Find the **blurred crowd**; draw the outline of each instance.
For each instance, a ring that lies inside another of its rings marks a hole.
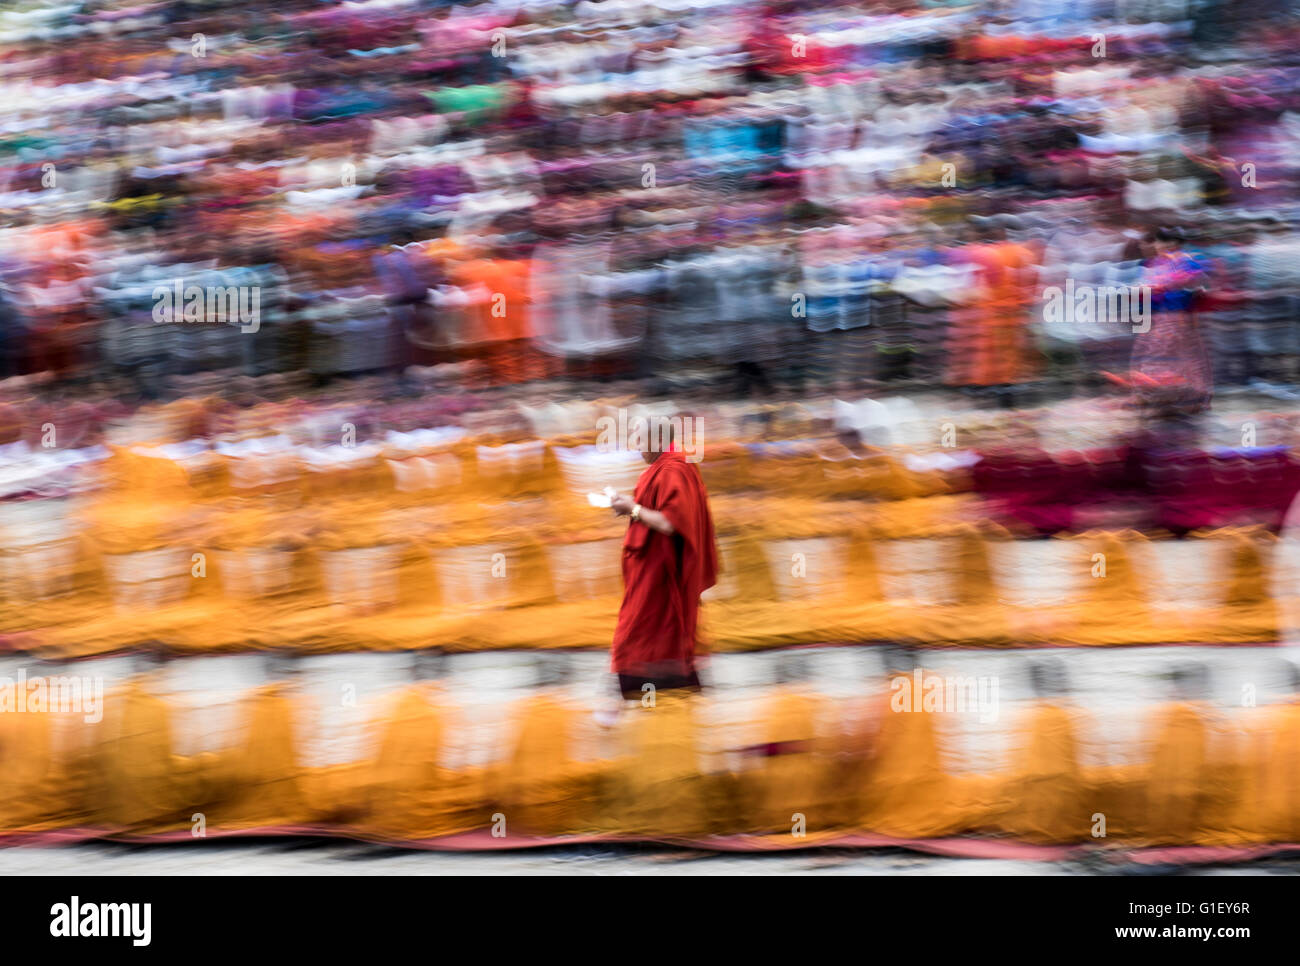
[[[1291,398],[1300,375],[1296,316],[1300,74],[1293,4],[1217,2],[780,3],[727,0],[284,3],[265,8],[220,2],[21,4],[0,14],[0,69],[6,94],[0,116],[0,375],[35,374],[67,391],[138,400],[184,396],[187,373],[305,374],[313,384],[368,371],[400,376],[412,365],[464,363],[480,387],[550,378],[668,380],[702,368],[726,394],[822,391],[881,384],[972,387],[1009,400],[1024,390],[1117,383],[1202,404],[1216,382]],[[1128,326],[1046,317],[1043,290],[1065,284],[1147,286],[1160,322],[1144,335]]]

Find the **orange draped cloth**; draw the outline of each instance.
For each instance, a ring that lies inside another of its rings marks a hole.
[[[866,830],[899,838],[921,838],[942,837],[962,831],[970,824],[962,800],[967,788],[945,769],[942,750],[943,740],[937,714],[918,707],[902,711],[895,701],[896,692],[883,697],[877,706],[877,728],[863,792],[860,826]]]
[[[187,805],[194,803],[193,763],[174,752],[170,705],[154,692],[158,678],[150,675],[137,675],[105,702],[105,715],[97,756],[102,782],[98,797],[100,815],[106,824],[122,829],[145,832],[174,827],[176,823],[188,817]]]
[[[223,790],[210,811],[210,827],[224,830],[305,825],[310,816],[303,780],[305,770],[300,761],[296,730],[300,711],[299,700],[287,683],[276,681],[264,685],[246,697],[244,710],[246,723],[242,739],[226,756],[221,769]]]
[[[707,502],[707,493],[697,466],[686,461],[683,453],[665,451],[641,474],[634,492],[635,502],[664,514],[676,531],[671,537],[653,530],[642,522],[630,522],[624,542],[622,564],[625,592],[612,645],[612,667],[616,674],[662,680],[688,678],[693,676],[700,595],[716,583],[718,568],[714,528]]]
[[[745,785],[753,830],[789,832],[798,816],[803,816],[806,831],[823,831],[836,825],[829,804],[834,792],[831,747],[825,733],[828,700],[819,694],[790,687],[775,691],[765,702],[767,709],[761,735],[762,745],[754,751],[762,756]]]
[[[377,723],[379,744],[372,766],[371,805],[364,826],[384,838],[415,841],[468,831],[487,825],[492,811],[485,807],[486,778],[481,767],[449,768],[443,761],[445,747],[458,724],[442,686],[418,682],[401,691]]]
[[[696,837],[713,831],[716,824],[730,815],[719,793],[719,783],[700,766],[703,753],[698,716],[699,697],[688,692],[657,694],[653,702],[632,708],[625,719],[623,735],[627,752],[611,775],[612,801],[611,815],[615,830],[624,835],[663,837]]]
[[[1293,700],[1279,705],[1268,712],[1268,723],[1262,737],[1262,754],[1257,756],[1255,795],[1257,822],[1255,826],[1258,837],[1264,840],[1292,843],[1300,842],[1300,704]]]
[[[1004,809],[1000,824],[1003,829],[1018,838],[1037,843],[1058,843],[1085,840],[1089,834],[1093,809],[1089,808],[1079,760],[1078,712],[1067,704],[1042,700],[1027,714],[1020,732],[1021,744],[1016,750],[1006,785]]]
[[[557,690],[546,690],[522,699],[512,712],[514,740],[509,756],[499,765],[496,799],[512,828],[539,835],[577,834],[596,830],[594,814],[599,810],[603,796],[601,763],[575,760],[573,749],[584,712]]]
[[[1198,702],[1185,701],[1168,704],[1153,714],[1153,743],[1147,779],[1146,814],[1146,838],[1153,842],[1174,845],[1201,842],[1206,833],[1214,789],[1212,765],[1212,730],[1206,706]]]

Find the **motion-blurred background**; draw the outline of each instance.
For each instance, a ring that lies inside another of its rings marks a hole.
[[[1288,643],[1300,615],[1288,510],[1300,483],[1293,447],[1300,410],[1300,7],[1290,2],[518,2],[192,2],[5,4],[0,23],[0,682],[0,829],[17,845],[81,836],[184,838],[285,831],[487,846],[578,836],[773,847],[839,842],[1049,861],[1100,844],[1173,861],[1246,859],[1300,840],[1300,720]],[[620,596],[620,522],[586,504],[586,492],[635,484],[641,456],[601,438],[602,427],[654,415],[694,419],[724,570],[705,602],[706,691],[648,725],[619,703],[605,663]],[[943,700],[900,712],[899,685],[934,678]]]

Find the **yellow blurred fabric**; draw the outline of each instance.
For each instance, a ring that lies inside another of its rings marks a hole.
[[[1107,839],[1144,845],[1243,844],[1300,841],[1300,703],[1253,710],[1235,732],[1199,703],[1175,703],[1152,711],[1147,758],[1118,766],[1081,763],[1083,720],[1067,702],[1036,703],[1014,729],[1012,762],[998,775],[951,774],[941,714],[891,708],[891,693],[874,702],[860,730],[823,696],[789,687],[767,694],[745,766],[729,771],[702,735],[702,697],[669,693],[626,707],[608,738],[621,752],[606,760],[577,751],[588,713],[551,691],[528,695],[509,712],[509,743],[490,765],[448,765],[461,721],[442,686],[418,683],[396,692],[373,721],[374,754],[362,760],[307,767],[303,751],[317,712],[289,681],[263,684],[241,702],[239,735],[217,753],[177,754],[167,693],[157,674],[138,674],[109,694],[101,723],[46,713],[0,713],[0,832],[35,832],[89,825],[135,834],[190,829],[197,813],[217,832],[318,825],[408,842],[488,828],[499,811],[520,835],[608,834],[689,839],[744,831],[787,836],[798,812],[812,833],[867,831],[901,838],[932,838],[994,829],[1017,840],[1054,844],[1087,841],[1103,815]],[[568,457],[589,439],[476,435],[449,442],[299,449],[271,444],[286,414],[272,406],[247,414],[233,436],[262,446],[172,459],[158,444],[190,438],[198,403],[157,407],[158,440],[113,448],[98,489],[50,509],[49,534],[27,532],[17,516],[0,524],[0,629],[37,653],[72,658],[116,652],[149,640],[188,654],[281,649],[305,652],[608,648],[621,594],[621,521],[586,505],[581,465]],[[1173,540],[1129,530],[1098,530],[1034,543],[1063,573],[1069,588],[1049,604],[1018,603],[1012,574],[1016,537],[984,521],[964,470],[918,470],[903,449],[851,451],[832,439],[713,440],[702,467],[718,529],[722,570],[702,609],[703,650],[735,652],[813,643],[903,641],[935,646],[1087,645],[1274,642],[1280,633],[1271,535],[1255,527],[1223,528]],[[1203,597],[1169,607],[1150,562],[1157,547],[1205,560]]]
[[[512,713],[513,744],[509,754],[494,769],[495,802],[506,819],[508,828],[536,835],[584,834],[599,827],[595,817],[604,811],[608,776],[602,763],[575,760],[575,746],[581,717],[590,717],[559,693],[546,689],[519,700]]]
[[[309,817],[302,781],[303,771],[298,753],[297,724],[298,702],[286,682],[272,682],[257,689],[242,700],[243,738],[237,745],[220,758],[216,798],[210,809],[209,827],[220,830],[238,830],[262,827],[291,827],[305,824]]]
[[[375,723],[380,738],[372,769],[370,805],[361,827],[388,839],[421,840],[485,827],[490,823],[491,810],[487,806],[487,777],[483,768],[451,768],[444,761],[449,734],[447,696],[440,686],[419,682],[402,690]]]
[[[1213,785],[1211,725],[1205,709],[1198,702],[1172,702],[1152,714],[1151,756],[1146,776],[1146,799],[1143,819],[1146,839],[1158,844],[1175,844],[1201,841],[1207,837],[1212,798],[1217,790]]]
[[[1293,700],[1270,709],[1263,734],[1258,736],[1253,771],[1252,800],[1256,802],[1254,832],[1265,841],[1300,843],[1300,701]]]
[[[961,795],[955,778],[945,770],[941,753],[938,713],[927,711],[918,706],[898,711],[895,700],[899,692],[891,691],[880,700],[874,746],[867,769],[864,808],[860,823],[864,830],[899,838],[924,838],[950,835],[963,829],[968,819],[959,806]]]
[[[622,726],[626,751],[613,772],[612,830],[625,834],[693,838],[715,831],[714,820],[721,810],[714,808],[719,785],[703,768],[703,750],[699,738],[695,696],[659,693],[651,703],[633,703],[626,712]]]
[[[0,767],[7,778],[0,786],[0,830],[11,832],[41,831],[75,822],[76,812],[66,813],[58,806],[61,797],[59,763],[55,755],[54,716],[47,713],[6,711],[0,714]]]
[[[578,463],[557,458],[583,441],[481,435],[440,443],[297,449],[272,441],[277,410],[246,422],[240,442],[262,448],[174,457],[158,441],[113,449],[98,490],[67,503],[68,520],[53,538],[34,543],[11,523],[0,527],[0,548],[17,563],[0,584],[0,631],[30,636],[34,650],[74,658],[128,648],[141,639],[158,639],[177,651],[203,653],[282,648],[311,652],[409,649],[433,642],[446,649],[608,647],[621,591],[619,542],[627,524],[587,505]],[[1208,598],[1177,612],[1152,610],[1159,593],[1140,557],[1161,540],[1131,531],[1094,531],[1052,540],[1065,548],[1057,563],[1071,578],[1070,599],[1046,605],[1013,603],[1007,566],[1014,536],[984,521],[966,471],[911,469],[904,451],[849,451],[833,440],[811,438],[774,445],[717,439],[701,464],[718,529],[722,572],[701,613],[710,649],[725,652],[831,641],[904,641],[953,646],[1098,645],[1177,642],[1244,643],[1275,640],[1280,630],[1271,587],[1273,538],[1255,528],[1224,528],[1179,540],[1180,553],[1197,554],[1197,540],[1229,548]],[[944,563],[931,572],[911,557],[922,547],[938,548]],[[163,428],[192,421],[192,413],[161,410]]]
[[[1025,714],[1015,736],[1018,742],[1004,784],[1004,804],[999,826],[1010,835],[1030,842],[1055,843],[1078,841],[1088,838],[1092,812],[1079,762],[1077,726],[1079,714],[1065,703],[1042,701]]]
[[[122,688],[106,696],[104,720],[98,729],[99,741],[96,758],[101,770],[102,785],[98,795],[101,821],[109,827],[136,832],[151,832],[171,829],[179,823],[189,824],[191,807],[198,801],[194,761],[175,754],[170,705],[157,691],[159,683],[155,673],[135,674]]]
[[[866,832],[911,840],[993,832],[1033,844],[1218,845],[1243,846],[1300,841],[1300,702],[1248,709],[1235,729],[1201,702],[1177,701],[1152,708],[1144,755],[1126,764],[1084,766],[1080,757],[1085,738],[1104,735],[1104,721],[1085,720],[1068,700],[1039,700],[1015,720],[1009,763],[993,775],[950,772],[950,747],[940,712],[900,706],[894,687],[857,721],[853,711],[803,687],[781,686],[764,697],[737,771],[730,772],[701,729],[701,696],[668,692],[628,704],[606,735],[610,748],[578,739],[595,727],[589,713],[557,691],[544,690],[519,701],[511,711],[508,743],[490,765],[463,765],[451,754],[465,726],[442,685],[416,682],[393,693],[373,720],[374,750],[358,761],[307,767],[302,749],[318,712],[288,680],[256,687],[241,702],[238,731],[219,751],[180,756],[174,743],[173,710],[156,672],[137,674],[109,693],[102,722],[39,712],[0,712],[0,763],[10,777],[0,794],[0,834],[29,833],[84,827],[131,835],[194,830],[200,817],[209,834],[292,828],[348,830],[387,840],[413,842],[490,828],[501,814],[508,836],[602,835],[695,841],[718,835],[758,833],[786,843],[800,829],[812,844],[843,833]]]
[[[826,732],[827,701],[821,696],[800,688],[786,687],[764,698],[767,711],[760,724],[760,744],[756,766],[747,771],[741,787],[745,802],[749,804],[749,826],[755,830],[769,832],[790,831],[800,815],[805,832],[820,832],[834,827],[835,821],[829,802],[833,746]]]

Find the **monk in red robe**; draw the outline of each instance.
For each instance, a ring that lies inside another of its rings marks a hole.
[[[632,496],[617,493],[610,501],[615,513],[630,518],[623,549],[622,564],[625,592],[612,645],[612,666],[625,698],[640,699],[647,690],[699,689],[695,663],[697,624],[701,594],[717,582],[717,548],[705,487],[697,466],[685,458],[674,437],[659,451],[643,451],[642,456],[649,465],[641,475]]]

